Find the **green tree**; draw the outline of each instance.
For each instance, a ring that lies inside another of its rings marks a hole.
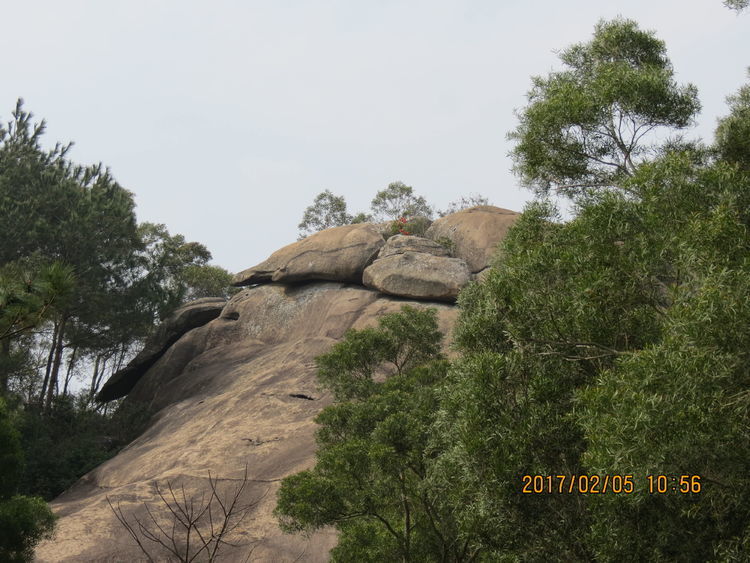
[[[643,200],[639,207],[650,231],[657,234],[650,239],[666,260],[661,269],[665,307],[661,308],[662,335],[653,344],[623,356],[599,374],[595,384],[579,391],[578,423],[584,429],[587,447],[583,460],[591,472],[626,472],[636,475],[636,492],[626,498],[610,496],[592,501],[591,543],[600,559],[679,560],[686,559],[736,561],[747,559],[750,546],[750,424],[747,360],[750,342],[748,297],[750,289],[748,214],[750,178],[725,162],[696,167],[689,155],[676,154],[643,167],[634,179]],[[646,475],[676,476],[668,484],[670,494],[649,494]],[[701,490],[671,494],[683,477],[687,481],[698,475]]]
[[[29,561],[33,559],[33,547],[42,539],[50,535],[54,527],[55,517],[41,498],[24,496],[17,494],[19,481],[22,475],[23,461],[18,432],[14,427],[12,419],[4,400],[0,396],[0,558],[4,561]]]
[[[188,242],[182,234],[171,235],[164,224],[142,223],[138,228],[140,239],[144,245],[143,250],[139,251],[135,260],[136,265],[134,286],[141,296],[151,308],[149,327],[154,321],[163,320],[176,308],[185,302],[191,290],[189,286],[191,282],[200,283],[201,276],[210,278],[219,272],[200,272],[195,269],[205,267],[212,255],[205,246],[196,242]],[[195,291],[201,291],[198,286]]]
[[[700,109],[695,86],[679,86],[674,82],[672,66],[666,55],[665,45],[650,32],[641,31],[635,22],[622,19],[597,23],[593,39],[589,43],[576,44],[564,50],[560,57],[566,68],[547,77],[533,77],[533,89],[528,94],[528,104],[519,114],[519,127],[508,136],[517,143],[512,153],[515,170],[525,185],[543,194],[553,190],[572,196],[588,190],[622,185],[622,181],[633,173],[640,162],[658,153],[660,146],[650,134],[662,130],[685,129]]]
[[[716,131],[716,147],[722,160],[737,164],[746,170],[750,171],[750,84],[746,84],[734,95],[727,98],[730,109],[730,114],[719,121],[718,127]]]
[[[724,5],[739,12],[747,8],[750,4],[750,0],[724,0]]]
[[[57,300],[54,307],[45,307],[47,323],[52,326],[48,355],[39,400],[49,406],[55,393],[64,392],[78,362],[85,357],[95,358],[95,366],[107,358],[118,358],[111,366],[119,364],[151,329],[155,320],[162,319],[183,302],[190,292],[206,291],[200,285],[219,274],[187,270],[192,266],[203,267],[210,258],[208,250],[201,244],[187,241],[180,235],[171,235],[163,225],[136,224],[132,194],[121,187],[101,165],[85,167],[73,164],[66,158],[70,145],[57,145],[47,152],[40,145],[45,126],[44,120],[36,124],[19,99],[11,122],[0,130],[0,232],[4,233],[5,243],[0,249],[0,267],[31,260],[41,265],[57,263],[72,271],[75,281],[65,301]],[[19,347],[18,342],[4,343],[4,357]],[[21,304],[16,297],[16,313]],[[65,365],[64,383],[61,374]]]
[[[32,114],[25,111],[19,99],[11,122],[0,133],[0,231],[6,234],[6,242],[0,250],[0,265],[25,259],[33,254],[46,263],[57,262],[71,268],[75,277],[73,289],[64,306],[56,306],[50,320],[54,328],[49,348],[50,352],[40,399],[48,404],[56,390],[65,350],[68,346],[77,347],[70,337],[90,338],[105,331],[101,321],[113,304],[120,311],[129,300],[123,298],[123,289],[131,270],[133,251],[139,247],[132,195],[121,187],[101,165],[86,167],[74,165],[65,158],[70,145],[45,151],[41,148],[40,139],[44,131],[44,121],[32,124]]]
[[[351,223],[353,218],[347,211],[347,206],[343,196],[336,196],[329,190],[325,190],[317,195],[310,206],[306,208],[301,221],[297,227],[300,231],[299,238],[301,239],[315,232],[332,227],[345,225]]]
[[[454,508],[462,532],[477,537],[476,546],[488,560],[745,560],[748,554],[750,522],[748,506],[750,444],[747,359],[750,229],[750,177],[734,162],[712,159],[709,149],[676,150],[639,166],[621,180],[623,190],[604,191],[579,202],[574,218],[563,224],[550,204],[538,201],[529,206],[505,239],[493,269],[483,282],[462,292],[459,302],[462,312],[455,336],[462,354],[449,371],[432,437],[439,453],[429,476]],[[614,475],[633,475],[632,494],[521,494],[524,476]],[[667,494],[650,493],[647,475],[672,475]],[[679,492],[680,477],[699,476],[702,492]]]
[[[433,214],[432,209],[427,202],[424,197],[415,195],[412,187],[406,185],[401,181],[391,183],[384,189],[378,192],[371,202],[371,210],[375,219],[379,221],[396,220],[402,217],[410,218],[419,217],[431,218]]]
[[[186,302],[196,299],[206,297],[223,297],[228,298],[240,289],[231,286],[233,276],[228,271],[221,267],[205,264],[189,264],[184,269],[181,277],[187,288],[183,301]]]
[[[7,395],[10,376],[17,369],[26,359],[26,354],[20,352],[14,345],[20,337],[26,335],[41,323],[54,315],[56,309],[64,306],[72,291],[74,282],[71,269],[58,263],[47,265],[34,264],[35,260],[20,260],[0,267],[0,396]]]
[[[345,338],[317,360],[320,383],[333,392],[338,402],[322,411],[315,421],[319,423],[317,461],[315,468],[289,477],[282,482],[276,511],[283,529],[289,532],[307,531],[330,525],[335,525],[340,532],[339,544],[331,553],[332,561],[469,561],[473,555],[466,542],[458,538],[455,520],[428,484],[427,473],[431,455],[427,447],[429,431],[437,405],[436,389],[444,378],[446,365],[440,354],[441,335],[437,329],[435,310],[417,310],[404,306],[402,312],[381,317],[377,328],[348,332]]]

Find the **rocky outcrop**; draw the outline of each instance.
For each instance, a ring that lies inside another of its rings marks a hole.
[[[361,283],[363,270],[375,257],[386,241],[376,227],[368,223],[363,223],[330,228],[311,235],[304,239],[286,246],[275,252],[264,262],[238,273],[233,280],[234,286],[244,286],[272,281],[290,283],[314,280],[323,280]]]
[[[202,298],[191,302],[176,310],[147,340],[143,350],[124,368],[115,373],[103,386],[97,396],[98,401],[106,402],[123,397],[128,394],[139,380],[158,359],[176,342],[186,333],[191,330],[204,325],[219,316],[226,303],[225,298]]]
[[[272,513],[282,478],[313,466],[315,457],[314,418],[332,399],[317,386],[314,359],[343,337],[347,330],[373,326],[383,314],[399,311],[402,305],[437,307],[440,329],[448,335],[458,311],[451,305],[418,303],[389,298],[366,288],[331,282],[320,282],[294,286],[268,284],[246,289],[231,298],[218,318],[185,334],[141,377],[126,400],[144,402],[157,412],[150,429],[114,458],[97,467],[51,505],[60,516],[56,538],[41,545],[36,551],[37,561],[139,560],[143,555],[115,518],[107,499],[129,516],[143,515],[143,503],[157,510],[163,509],[153,484],[184,486],[188,498],[208,489],[208,471],[228,485],[240,478],[247,464],[249,484],[244,502],[257,502],[242,527],[241,548],[224,547],[228,561],[244,560],[250,542],[257,544],[250,561],[324,562],[337,539],[331,528],[307,536],[282,534]]]
[[[434,240],[447,239],[453,242],[454,248],[453,256],[464,260],[472,273],[478,272],[489,266],[497,245],[505,236],[508,230],[518,217],[519,213],[493,206],[475,206],[443,217],[435,221],[426,232],[426,237]]]
[[[485,267],[494,248],[518,214],[486,205],[439,219],[428,231],[432,239],[447,238],[453,240],[454,258],[441,245],[425,238],[394,236],[386,243],[376,225],[361,224],[328,229],[276,251],[264,262],[235,276],[234,285],[251,285],[228,300],[199,300],[180,310],[160,328],[133,362],[107,382],[98,397],[107,401],[127,394],[126,402],[144,404],[155,413],[149,429],[115,457],[99,466],[51,504],[59,517],[56,537],[41,544],[36,551],[37,561],[126,561],[142,559],[142,554],[113,514],[108,501],[120,506],[124,514],[147,519],[144,503],[153,511],[166,512],[154,485],[170,482],[189,498],[207,492],[209,472],[227,485],[238,482],[247,466],[248,486],[242,501],[255,504],[240,530],[239,547],[225,546],[226,561],[244,560],[251,546],[255,546],[250,561],[323,562],[336,542],[335,530],[325,529],[306,536],[282,534],[272,513],[281,479],[315,465],[315,417],[332,399],[316,382],[315,357],[329,350],[347,331],[375,325],[379,317],[405,306],[437,308],[440,330],[449,337],[458,310],[450,303],[473,275]]]
[[[423,253],[407,252],[402,254],[395,254],[377,260],[365,270],[363,281],[365,285],[386,294],[415,299],[435,301],[455,301],[461,288],[470,281],[470,274],[464,260],[435,256]]]
[[[460,289],[471,280],[471,275],[464,260],[448,257],[448,250],[439,244],[423,237],[397,235],[390,238],[380,252],[377,259],[365,269],[363,276],[364,285],[386,294],[407,298],[434,301],[455,301]]]

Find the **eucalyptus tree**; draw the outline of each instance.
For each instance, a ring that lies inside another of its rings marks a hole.
[[[540,193],[555,191],[571,197],[590,190],[618,186],[635,171],[638,164],[658,154],[661,145],[654,133],[664,134],[689,127],[700,108],[695,87],[691,85],[680,86],[674,81],[672,65],[667,57],[665,44],[652,33],[640,30],[634,21],[622,19],[598,22],[591,41],[570,46],[559,54],[565,70],[550,73],[547,77],[534,76],[527,106],[518,112],[519,125],[508,137],[517,143],[512,153],[515,169],[524,184]]]

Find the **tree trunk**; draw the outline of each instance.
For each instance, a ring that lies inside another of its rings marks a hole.
[[[77,358],[76,357],[77,347],[73,347],[69,360],[64,385],[63,391],[63,395],[67,395],[68,388],[72,373],[72,369],[74,365]]]
[[[96,355],[94,369],[92,376],[89,395],[89,404],[93,401],[94,396],[98,389],[98,383],[97,378],[99,370],[99,366],[101,357],[100,353]]]
[[[97,356],[97,363],[98,371],[94,373],[94,377],[92,377],[91,394],[91,400],[93,400],[94,395],[97,393],[106,370],[107,363],[111,356]]]
[[[9,373],[7,368],[10,356],[10,339],[2,339],[0,342],[0,396],[4,396],[7,394],[8,388]]]
[[[39,398],[39,402],[40,406],[43,406],[46,392],[48,386],[54,354],[59,326],[59,322],[55,320],[50,350],[47,361],[45,375],[41,392]]]
[[[61,364],[64,346],[63,345],[64,330],[67,318],[63,317],[60,322],[59,328],[57,332],[57,337],[54,348],[54,357],[47,390],[46,405],[47,410],[51,408],[53,396],[58,384],[58,379],[59,369]]]

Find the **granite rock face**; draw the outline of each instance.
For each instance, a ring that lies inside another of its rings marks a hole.
[[[286,246],[275,252],[265,261],[235,275],[232,285],[243,286],[261,283],[276,282],[292,283],[304,281],[321,280],[361,283],[363,270],[377,255],[385,240],[377,228],[370,223],[363,223],[330,228],[319,232]]]
[[[447,239],[452,241],[455,247],[454,256],[464,260],[472,273],[476,273],[489,266],[497,245],[505,236],[508,230],[516,220],[520,214],[516,212],[493,206],[477,206],[448,215],[437,220],[430,226],[425,235],[432,240]]]
[[[219,316],[226,303],[225,298],[203,298],[191,302],[178,309],[147,339],[144,349],[124,368],[115,373],[103,386],[96,397],[98,401],[105,402],[123,397],[128,394],[143,375],[166,351],[186,333],[191,330],[204,325]]]
[[[332,399],[317,386],[314,359],[343,337],[346,330],[374,326],[381,315],[399,311],[403,305],[437,308],[440,330],[448,334],[458,313],[454,306],[393,299],[366,288],[331,282],[315,282],[304,285],[265,284],[244,290],[231,298],[217,318],[183,335],[139,379],[125,401],[147,403],[156,413],[148,430],[117,455],[92,471],[50,505],[59,516],[56,538],[42,543],[36,551],[37,561],[137,561],[144,557],[110,510],[107,498],[128,516],[146,518],[144,503],[163,512],[154,484],[184,486],[188,497],[199,496],[208,489],[208,471],[228,485],[241,478],[247,464],[249,483],[242,502],[257,502],[242,527],[239,541],[247,546],[222,550],[228,561],[244,561],[251,542],[256,544],[250,561],[327,562],[329,550],[337,543],[334,529],[321,530],[308,536],[282,534],[272,513],[281,479],[315,465],[315,417]]]
[[[316,382],[315,358],[343,338],[347,330],[374,326],[382,315],[400,310],[403,305],[437,308],[440,329],[446,336],[446,352],[458,312],[453,302],[461,288],[487,266],[495,247],[519,214],[484,205],[438,219],[428,230],[428,238],[395,235],[386,242],[378,225],[360,224],[329,229],[282,248],[265,261],[236,275],[234,285],[249,286],[226,302],[222,299],[199,300],[185,306],[159,328],[139,355],[105,384],[98,397],[102,402],[127,395],[125,401],[146,405],[154,414],[148,429],[115,457],[96,467],[50,505],[59,517],[56,536],[36,549],[36,561],[142,561],[143,555],[111,511],[108,500],[132,517],[148,518],[144,503],[157,513],[166,513],[155,488],[169,483],[198,498],[208,490],[208,472],[229,487],[241,479],[247,466],[248,486],[241,501],[255,504],[238,532],[239,547],[227,546],[222,555],[228,561],[243,561],[252,547],[251,561],[324,562],[337,540],[334,529],[320,530],[308,536],[282,534],[273,515],[281,479],[315,465],[315,417],[332,399]],[[451,239],[454,257],[434,239]]]

